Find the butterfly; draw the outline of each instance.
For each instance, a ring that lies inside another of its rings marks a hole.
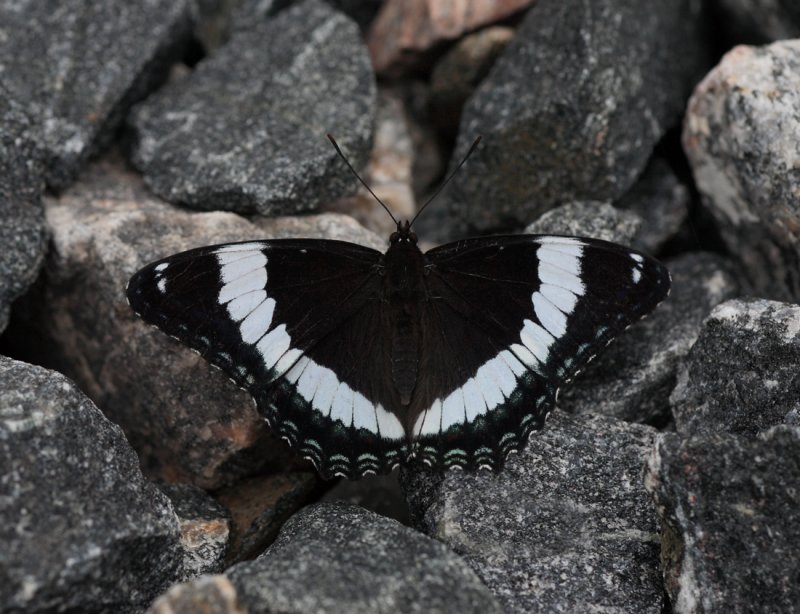
[[[661,263],[638,251],[596,239],[549,235],[510,235],[464,239],[421,252],[410,221],[398,222],[385,253],[349,242],[314,239],[282,239],[223,244],[194,249],[153,262],[134,274],[127,287],[127,299],[137,315],[194,349],[250,393],[272,430],[312,462],[324,478],[386,473],[403,464],[419,462],[434,468],[501,469],[509,452],[523,448],[531,432],[542,428],[560,389],[622,330],[654,309],[670,290],[670,275]]]

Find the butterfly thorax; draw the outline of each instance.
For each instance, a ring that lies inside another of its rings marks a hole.
[[[388,304],[388,313],[390,320],[391,371],[393,384],[402,405],[409,405],[417,380],[421,339],[420,310],[424,297],[424,256],[416,244],[416,237],[405,228],[393,235],[391,244],[384,257],[385,274],[384,279],[384,299]]]

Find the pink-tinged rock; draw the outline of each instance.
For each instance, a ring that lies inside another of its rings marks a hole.
[[[368,45],[374,68],[380,75],[396,75],[418,66],[432,50],[469,32],[505,19],[533,4],[533,0],[388,0],[373,23],[368,35]]]
[[[48,198],[44,208],[52,234],[52,246],[38,297],[26,314],[29,330],[44,337],[34,343],[28,335],[24,340],[32,359],[52,366],[74,378],[110,419],[120,425],[138,453],[145,473],[168,481],[188,483],[208,489],[217,488],[258,472],[281,471],[296,458],[282,441],[272,437],[250,396],[186,347],[139,319],[126,303],[125,285],[134,272],[152,260],[194,247],[234,241],[293,236],[337,238],[380,246],[382,242],[347,217],[331,215],[252,222],[231,212],[193,212],[170,205],[147,194],[138,177],[109,162],[100,164],[59,198]]]
[[[750,291],[762,297],[793,302],[800,301],[800,136],[800,40],[790,40],[763,47],[740,46],[731,50],[697,87],[689,102],[683,130],[683,144],[705,204],[714,217],[731,253],[739,262],[750,284]]]

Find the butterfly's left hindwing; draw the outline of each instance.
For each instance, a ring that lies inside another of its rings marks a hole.
[[[423,316],[425,376],[418,384],[420,395],[414,430],[414,455],[433,467],[500,468],[507,454],[524,446],[531,431],[539,429],[555,403],[557,391],[622,330],[652,310],[667,294],[671,283],[667,270],[658,262],[638,252],[603,241],[570,237],[521,235],[464,240],[433,249],[426,254],[426,285],[429,298]]]
[[[381,336],[379,252],[346,242],[314,240],[273,240],[221,245],[191,250],[148,265],[133,276],[126,291],[132,308],[143,318],[197,351],[255,397],[258,407],[275,431],[314,463],[323,476],[342,475],[353,477],[372,472],[387,472],[407,456],[408,444],[398,417],[377,401],[387,395],[374,383],[384,381],[370,352],[354,356],[350,345],[362,341],[370,350]]]

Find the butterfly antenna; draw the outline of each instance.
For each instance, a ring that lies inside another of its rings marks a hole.
[[[376,200],[386,211],[396,225],[399,223],[393,215],[389,208],[374,192],[367,183],[363,180],[344,155],[339,146],[331,134],[326,135],[330,141],[338,154],[342,159],[352,173]]]
[[[471,155],[483,137],[478,136],[473,142],[466,154],[456,167],[444,181],[440,185],[417,212],[411,221],[409,225],[410,227],[415,221],[426,207],[433,201],[444,188],[449,183]]]

